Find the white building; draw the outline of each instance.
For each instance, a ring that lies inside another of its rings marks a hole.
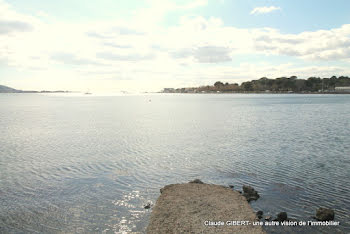
[[[346,86],[342,87],[335,87],[335,92],[348,93],[350,93],[350,86]]]
[[[174,93],[175,91],[175,89],[173,88],[164,88],[162,92],[165,93]]]

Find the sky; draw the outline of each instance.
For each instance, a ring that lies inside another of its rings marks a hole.
[[[171,0],[69,0],[52,1],[32,0],[0,0],[0,84],[24,90],[61,90],[111,92],[128,91],[132,92],[159,91],[164,88],[211,85],[217,81],[232,83],[238,83],[263,77],[272,78],[295,75],[300,78],[350,75],[350,1],[346,0]]]

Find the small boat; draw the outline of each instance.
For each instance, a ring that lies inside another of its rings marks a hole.
[[[88,95],[90,95],[93,94],[88,91],[83,94]]]

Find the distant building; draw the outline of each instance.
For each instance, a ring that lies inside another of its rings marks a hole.
[[[350,93],[350,86],[346,86],[342,87],[335,87],[335,92],[344,93]]]
[[[164,88],[163,91],[163,93],[174,93],[175,91],[175,89],[173,88]]]

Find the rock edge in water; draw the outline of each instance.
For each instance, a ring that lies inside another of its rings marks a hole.
[[[150,234],[157,233],[247,233],[252,234],[259,233],[265,233],[261,226],[255,226],[247,223],[251,223],[257,220],[256,215],[248,203],[246,198],[236,191],[220,185],[206,184],[199,180],[195,180],[190,183],[168,185],[161,189],[161,194],[152,210],[150,221],[146,232]],[[246,221],[247,225],[229,225],[231,221]],[[211,222],[217,225],[207,225]]]
[[[260,198],[259,194],[258,193],[253,187],[249,186],[243,185],[242,190],[243,188],[243,196],[246,197],[247,201],[250,202],[254,200],[256,200]]]
[[[329,221],[334,220],[334,216],[335,216],[334,210],[326,208],[319,208],[319,210],[318,208],[316,212],[316,216],[315,218],[319,221]]]

